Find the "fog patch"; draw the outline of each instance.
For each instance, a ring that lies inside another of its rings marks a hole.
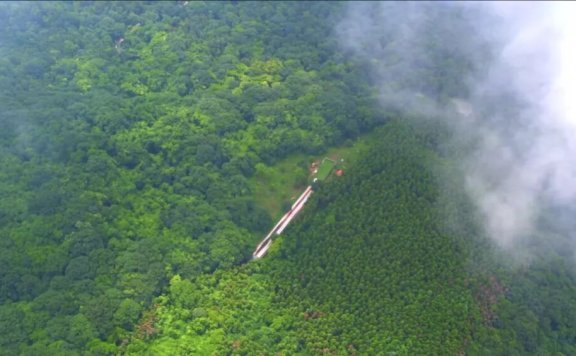
[[[576,5],[572,3],[517,3],[513,2],[477,3],[442,3],[406,2],[394,3],[348,3],[347,16],[336,28],[343,50],[369,69],[380,91],[381,103],[386,110],[396,110],[407,116],[442,118],[462,144],[456,147],[464,152],[460,170],[466,191],[474,203],[477,214],[487,235],[502,248],[519,256],[526,256],[552,243],[557,251],[570,250],[569,254],[574,255],[576,220],[568,218],[576,200],[576,98],[573,94],[576,81]]]

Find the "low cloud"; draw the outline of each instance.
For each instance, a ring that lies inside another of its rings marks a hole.
[[[528,246],[541,246],[555,235],[562,234],[560,249],[574,249],[576,241],[576,223],[566,217],[576,201],[576,71],[576,4],[568,2],[551,3],[517,2],[471,3],[391,3],[356,2],[348,4],[347,15],[336,29],[344,51],[367,66],[380,90],[383,107],[398,110],[405,114],[444,118],[458,136],[466,142],[467,152],[461,166],[466,190],[474,203],[487,235],[507,251],[523,250]]]

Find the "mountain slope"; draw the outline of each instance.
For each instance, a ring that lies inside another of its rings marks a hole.
[[[197,285],[210,285],[206,295],[195,294],[189,281],[175,280],[168,299],[162,301],[158,326],[170,330],[151,343],[151,350],[161,350],[184,354],[183,348],[206,343],[216,350],[241,354],[284,352],[314,354],[325,352],[338,354],[427,353],[455,354],[462,350],[471,339],[472,331],[480,319],[479,309],[468,285],[466,266],[467,254],[461,240],[444,232],[436,208],[438,188],[431,172],[432,161],[439,159],[433,151],[425,147],[424,138],[406,124],[392,121],[379,131],[373,144],[343,177],[335,177],[316,192],[300,218],[287,231],[286,235],[277,240],[271,253],[263,259],[233,271],[220,273],[208,280],[196,280]],[[191,327],[174,331],[175,319],[190,326],[203,321],[206,327],[200,332]]]

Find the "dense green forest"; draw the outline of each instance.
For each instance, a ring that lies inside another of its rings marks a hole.
[[[478,229],[462,190],[444,191],[435,179],[434,166],[451,163],[440,155],[436,142],[439,132],[426,124],[413,126],[395,120],[376,131],[375,139],[346,177],[331,181],[319,190],[297,225],[278,241],[267,258],[229,271],[222,271],[190,281],[175,276],[170,282],[169,292],[157,300],[153,312],[160,335],[149,339],[136,332],[126,349],[129,353],[174,354],[298,354],[372,355],[379,354],[413,355],[418,354],[474,355],[573,354],[575,335],[574,320],[575,294],[573,265],[557,259],[519,270],[510,268],[490,242],[477,235]],[[444,222],[448,215],[462,221],[467,229],[446,229]]]
[[[2,129],[0,146],[1,180],[0,318],[2,327],[0,349],[9,354],[69,353],[76,351],[112,352],[121,343],[175,274],[187,279],[246,262],[261,235],[272,223],[269,214],[254,203],[248,180],[259,164],[268,165],[294,152],[313,153],[369,129],[378,121],[361,71],[336,54],[334,41],[328,40],[338,5],[302,3],[128,2],[41,2],[0,4]],[[331,21],[317,21],[318,15]]]
[[[344,14],[346,4],[339,2],[86,2],[0,2],[0,355],[102,355],[125,354],[177,355],[276,354],[576,354],[576,279],[573,264],[552,252],[545,261],[519,269],[510,268],[479,231],[463,192],[438,183],[435,167],[454,164],[441,142],[448,141],[449,131],[430,122],[406,123],[400,111],[380,108],[370,72],[340,51],[333,30]],[[301,155],[309,157],[364,136],[363,152],[343,177],[320,186],[303,213],[263,260],[250,262],[252,250],[273,223],[274,212],[257,198],[253,180],[263,170],[277,177],[277,162]],[[442,43],[432,41],[425,51],[438,57],[438,67],[430,68],[425,90],[442,101],[459,90],[457,78],[468,66],[464,58],[451,57]],[[448,229],[445,220],[467,221],[465,229]],[[452,70],[436,73],[448,55]]]

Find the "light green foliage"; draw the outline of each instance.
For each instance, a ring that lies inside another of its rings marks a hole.
[[[0,35],[7,40],[0,45],[2,120],[0,134],[0,198],[0,245],[0,303],[8,308],[6,319],[22,312],[31,323],[17,323],[15,328],[0,338],[0,349],[11,354],[34,353],[43,348],[54,353],[112,353],[115,345],[130,341],[130,333],[149,336],[129,342],[131,353],[143,348],[142,342],[155,335],[153,322],[145,318],[154,298],[162,294],[173,277],[179,275],[185,280],[247,262],[261,234],[270,227],[271,219],[265,209],[254,201],[254,186],[249,180],[261,165],[269,166],[293,153],[304,154],[316,153],[344,136],[354,137],[359,131],[348,131],[335,120],[354,120],[354,108],[364,105],[368,86],[360,83],[354,91],[338,83],[361,79],[341,67],[341,75],[319,73],[323,64],[337,68],[334,43],[324,47],[333,25],[327,19],[339,11],[339,4],[232,3],[124,2],[69,3],[48,2],[2,4]],[[350,103],[339,119],[330,115],[330,97],[322,94],[329,90]],[[209,309],[194,327],[216,336],[222,333],[209,319],[215,311]],[[327,21],[299,15],[304,10],[322,14]]]
[[[305,187],[312,182],[313,176],[309,170],[311,163],[326,157],[337,157],[345,161],[338,163],[340,167],[345,169],[348,162],[354,162],[368,145],[373,144],[374,134],[366,134],[357,139],[346,141],[317,154],[295,154],[277,162],[272,167],[259,162],[255,167],[255,172],[249,181],[257,204],[265,208],[270,215],[275,218],[280,218],[302,192]]]
[[[322,181],[326,179],[333,170],[335,165],[334,161],[330,159],[324,158],[321,162],[318,168],[317,176],[319,181]]]

